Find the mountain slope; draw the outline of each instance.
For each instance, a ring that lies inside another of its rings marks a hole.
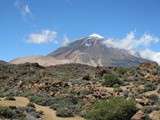
[[[69,62],[71,61],[67,60],[62,59],[64,60],[58,60],[53,57],[47,56],[32,56],[28,57],[24,57],[15,59],[11,61],[10,62],[10,63],[15,64],[21,64],[29,62],[30,63],[38,63],[40,65],[45,66],[58,65],[58,64],[71,63]]]
[[[86,37],[71,43],[67,46],[66,47],[62,47],[53,52],[52,52],[47,56],[51,56],[57,59],[67,59],[72,62],[75,63],[79,63],[86,64],[94,66],[100,65],[98,66],[132,66],[137,65],[141,63],[146,62],[147,60],[131,55],[128,51],[120,49],[109,47],[107,47],[104,43],[104,38],[99,35],[94,34],[87,37]]]

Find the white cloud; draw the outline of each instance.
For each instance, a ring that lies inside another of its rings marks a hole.
[[[160,64],[160,52],[156,52],[149,49],[144,49],[146,50],[142,50],[140,53],[140,56],[147,59],[155,61],[159,64]]]
[[[48,30],[43,30],[40,32],[30,34],[27,38],[27,41],[30,43],[38,44],[47,43],[51,42],[55,40],[56,42],[55,38],[57,37],[57,32]]]
[[[104,44],[108,46],[108,47],[112,47],[121,49],[125,49],[129,51],[130,53],[135,55],[138,51],[138,53],[141,57],[145,58],[158,62],[160,65],[160,52],[155,52],[149,49],[150,46],[160,42],[160,38],[157,37],[150,34],[144,33],[146,34],[144,34],[140,37],[136,37],[134,32],[131,32],[127,34],[126,37],[122,38],[123,39],[118,39],[110,38],[104,41]]]
[[[159,38],[149,34],[145,34],[140,38],[139,42],[140,40],[139,44],[145,44],[143,45],[148,46],[154,43],[156,43],[160,41],[160,39]]]
[[[23,14],[30,14],[31,12],[31,11],[28,5],[25,5],[24,8],[23,12],[25,13]]]
[[[104,41],[104,45],[105,44],[109,47],[114,47],[122,49],[131,50],[132,50],[142,47],[147,47],[160,41],[160,39],[157,37],[153,36],[149,34],[145,34],[138,38],[139,37],[136,37],[134,32],[131,32],[127,34],[126,37],[125,37],[121,39],[115,39],[111,38]]]
[[[127,34],[126,37],[122,38],[123,39],[118,39],[110,38],[104,41],[104,45],[105,44],[109,47],[113,47],[117,48],[130,50],[135,49],[133,48],[137,46],[137,39],[136,41],[135,36],[133,32],[131,32]]]
[[[31,10],[29,6],[25,0],[16,0],[15,3],[15,7],[18,8],[18,9],[23,16],[31,15],[32,14]]]
[[[68,45],[70,42],[69,38],[68,38],[65,34],[64,39],[62,43],[63,48],[64,47]]]

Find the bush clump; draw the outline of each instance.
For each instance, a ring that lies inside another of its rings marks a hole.
[[[131,100],[126,100],[125,98],[121,97],[113,97],[108,100],[104,100],[97,102],[92,106],[90,111],[87,112],[85,116],[87,120],[130,120],[131,117],[136,113],[137,109],[135,103],[135,101],[130,99]]]
[[[39,96],[31,96],[30,99],[30,101],[37,104],[42,105],[44,100],[43,101],[43,97]]]
[[[155,90],[156,89],[156,85],[155,85],[151,82],[147,82],[144,86],[144,92],[151,91]]]
[[[72,109],[66,108],[58,108],[57,111],[56,115],[60,117],[73,117],[74,115],[74,111]]]
[[[115,85],[121,85],[122,83],[122,82],[116,75],[112,74],[105,74],[103,78],[103,83],[101,83],[105,86],[109,87],[113,87]]]
[[[6,118],[13,118],[15,116],[15,112],[11,109],[8,107],[0,107],[0,115]]]
[[[77,97],[73,96],[69,96],[65,97],[60,97],[54,98],[56,99],[52,101],[55,103],[51,106],[51,108],[56,110],[57,112],[57,116],[64,117],[72,117],[80,112],[81,108],[81,103]]]
[[[115,71],[122,75],[126,74],[129,70],[129,68],[122,67],[118,67],[118,69],[117,67]]]

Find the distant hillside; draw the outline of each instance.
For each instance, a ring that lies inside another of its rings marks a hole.
[[[0,60],[0,64],[6,64],[8,63],[2,60]]]
[[[70,63],[70,61],[68,60],[62,59],[60,60],[50,56],[31,56],[27,57],[23,57],[15,59],[11,61],[10,62],[10,63],[15,64],[23,64],[28,62],[31,63],[38,63],[43,66],[49,66],[61,64]]]

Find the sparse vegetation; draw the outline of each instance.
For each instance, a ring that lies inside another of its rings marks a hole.
[[[4,117],[5,118],[14,118],[15,112],[11,109],[8,107],[0,107],[0,115]]]
[[[35,96],[31,96],[30,101],[34,103],[40,104],[40,106],[43,102],[43,97],[34,95]]]
[[[122,83],[122,81],[118,78],[119,77],[113,74],[105,74],[103,78],[103,83],[101,83],[105,86],[112,87],[115,85],[121,85]]]
[[[69,97],[57,98],[55,99],[53,104],[52,107],[54,109],[56,109],[57,113],[58,116],[65,117],[71,117],[80,112],[81,108],[79,107],[81,107],[81,103],[80,103],[79,99],[73,96],[67,96]]]
[[[122,75],[126,74],[129,70],[129,68],[123,67],[118,67],[114,70],[119,74]]]
[[[135,101],[133,100],[127,100],[121,97],[117,97],[113,98],[110,98],[112,99],[100,101],[95,103],[92,108],[86,115],[87,120],[130,120],[131,117],[136,113],[137,109],[135,106]]]
[[[145,92],[150,91],[152,91],[156,89],[156,86],[151,82],[146,82],[144,86],[144,90]]]
[[[71,110],[73,109],[69,109],[64,107],[62,108],[58,108],[56,114],[57,116],[62,117],[73,117],[75,115],[72,113],[75,113]]]
[[[126,101],[132,98],[136,99],[136,103],[142,106],[138,109],[143,110],[144,114],[149,114],[155,111],[159,111],[160,109],[158,106],[160,105],[160,101],[158,96],[160,95],[159,88],[159,75],[155,68],[153,71],[153,67],[143,65],[132,68],[112,67],[91,67],[86,65],[74,64],[70,64],[54,66],[44,68],[36,64],[28,64],[14,65],[7,64],[5,65],[0,65],[0,96],[5,97],[9,100],[14,100],[13,96],[24,96],[30,99],[31,103],[26,107],[27,111],[34,112],[34,103],[45,106],[49,106],[53,109],[57,111],[57,115],[63,117],[68,117],[80,115],[87,116],[91,113],[89,120],[92,116],[99,115],[100,117],[101,112],[97,110],[95,115],[93,114],[93,107],[95,104],[100,105],[95,101],[101,101],[103,106],[107,108],[109,103],[112,103],[109,98],[117,96],[121,100],[120,96],[124,96],[123,100]],[[117,102],[117,105],[112,105],[111,111],[114,109],[124,111],[129,108],[123,107],[127,109],[121,109],[121,107],[123,102]],[[116,117],[112,120],[116,120],[117,115],[121,116],[119,111],[119,113],[109,114]],[[15,111],[10,108],[12,112]],[[145,107],[145,110],[141,109]],[[102,109],[106,112],[106,109]],[[106,116],[101,115],[105,118]],[[90,112],[88,111],[92,108]],[[115,107],[120,106],[119,108]],[[98,110],[101,110],[100,107]],[[95,120],[99,120],[98,118]]]
[[[1,118],[4,119],[17,119],[21,120],[26,119],[26,115],[24,111],[26,110],[22,108],[10,107],[0,107],[0,120]]]
[[[157,95],[153,94],[147,97],[149,98],[151,104],[154,105],[155,105],[155,104],[159,106],[160,104],[160,97]]]

